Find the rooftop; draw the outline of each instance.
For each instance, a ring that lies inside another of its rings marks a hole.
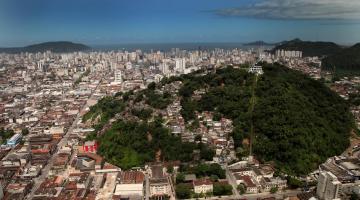
[[[211,185],[213,184],[211,180],[207,178],[201,178],[203,179],[198,179],[193,181],[193,185],[196,186],[207,185]]]
[[[120,180],[121,184],[132,184],[143,183],[145,177],[143,173],[138,171],[125,171],[120,174]]]

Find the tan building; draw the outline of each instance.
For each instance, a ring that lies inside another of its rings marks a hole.
[[[246,189],[246,193],[257,193],[259,192],[259,188],[258,187],[253,181],[250,176],[247,175],[243,176],[235,174],[236,180],[237,180],[237,184],[241,184],[245,185]]]
[[[213,184],[211,180],[209,179],[196,179],[198,180],[194,180],[193,183],[194,192],[198,194],[202,193],[204,194],[210,192],[214,191],[213,190]]]
[[[151,177],[149,181],[150,183],[150,196],[165,196],[163,195],[171,196],[171,186],[168,178],[165,172],[163,165],[158,164],[160,165],[155,165],[151,166]]]

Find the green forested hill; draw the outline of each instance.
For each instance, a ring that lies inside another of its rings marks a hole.
[[[195,111],[212,111],[217,118],[223,116],[233,120],[234,129],[232,135],[234,139],[238,157],[247,156],[249,152],[249,140],[253,140],[253,152],[256,158],[264,162],[273,161],[279,169],[287,173],[300,175],[309,173],[329,157],[342,153],[349,146],[349,135],[354,123],[346,102],[322,83],[312,79],[299,72],[287,68],[278,64],[263,64],[264,75],[257,77],[242,69],[237,69],[230,67],[222,68],[204,75],[202,71],[162,80],[161,84],[164,85],[174,81],[183,81],[178,95],[181,99],[182,110],[180,111],[185,120],[193,127],[199,124],[195,116]],[[152,115],[152,109],[164,109],[174,98],[173,94],[157,93],[154,89],[162,87],[153,85],[147,89],[136,93],[130,92],[103,99],[96,105],[91,108],[89,113],[85,115],[84,120],[97,119],[101,127],[119,112],[133,113],[137,117],[140,111],[133,108],[126,112],[123,108],[129,108],[130,102],[141,102],[151,107],[146,115],[139,118],[144,121],[129,121],[128,117],[118,120],[102,135],[97,137],[100,143],[99,153],[105,157],[107,161],[126,169],[143,164],[148,161],[153,161],[158,153],[162,154],[160,159],[188,161],[192,160],[194,150],[200,150],[200,157],[207,160],[211,160],[214,154],[213,150],[204,145],[182,142],[179,137],[171,135],[169,130],[163,127],[161,123],[161,117]],[[199,99],[192,98],[193,91],[205,88],[205,94]]]
[[[344,100],[321,83],[311,79],[300,73],[286,68],[277,64],[273,65],[264,64],[264,75],[258,78],[255,90],[255,101],[254,112],[252,113],[250,107],[251,91],[254,86],[255,77],[242,70],[229,68],[218,70],[216,74],[210,74],[200,77],[192,75],[181,76],[184,85],[180,92],[183,108],[182,113],[185,119],[189,121],[194,119],[193,112],[206,110],[213,111],[226,117],[233,119],[235,127],[233,134],[239,156],[248,154],[249,147],[243,143],[244,139],[250,139],[250,129],[252,120],[254,127],[254,155],[262,161],[275,161],[278,167],[289,173],[304,174],[314,169],[328,157],[339,154],[349,145],[349,135],[353,122],[348,106]],[[190,96],[194,90],[207,87],[207,92],[199,102],[191,100]]]
[[[254,121],[256,137],[254,149],[256,154],[263,160],[275,160],[283,168],[287,171],[303,174],[307,173],[312,169],[316,169],[319,163],[323,162],[327,157],[340,154],[349,146],[349,133],[354,124],[348,106],[345,101],[320,82],[311,79],[297,72],[292,71],[283,67],[267,65],[265,68],[265,75],[260,79],[257,90],[258,101],[255,106]]]
[[[335,54],[341,51],[342,49],[340,46],[334,43],[330,42],[320,42],[302,41],[298,39],[297,39],[285,42],[275,47],[272,51],[274,52],[277,50],[292,50],[301,51],[303,52],[303,56],[309,56],[311,57],[316,56],[320,57]]]
[[[360,43],[357,44],[351,47],[347,48],[336,54],[328,56],[322,60],[322,65],[323,69],[334,70],[334,68],[338,71],[354,71],[359,72],[360,70]]]

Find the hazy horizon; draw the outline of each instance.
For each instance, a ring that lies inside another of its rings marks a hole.
[[[147,46],[156,45],[154,46],[165,45],[185,45],[187,44],[196,46],[206,45],[210,44],[211,45],[217,45],[215,44],[234,46],[240,45],[244,46],[244,44],[261,41],[270,44],[266,46],[274,46],[274,44],[279,43],[285,41],[289,41],[291,40],[271,41],[267,41],[259,39],[259,40],[248,41],[240,42],[236,41],[232,42],[223,42],[219,41],[209,42],[159,42],[140,42],[126,43],[128,42],[120,43],[111,43],[95,44],[78,42],[65,40],[43,41],[36,42],[27,44],[20,46],[0,46],[0,48],[20,48],[32,45],[44,43],[49,42],[71,42],[85,45],[95,49],[108,48],[118,48],[122,46],[140,46],[142,45]],[[333,42],[341,46],[351,46],[356,44],[360,42],[348,43],[339,43],[332,41],[312,40],[305,40],[315,42],[317,41],[326,42]],[[294,38],[290,40],[297,39],[302,39],[300,38]],[[171,48],[179,48],[175,46]]]

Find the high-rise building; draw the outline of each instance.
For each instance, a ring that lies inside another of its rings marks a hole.
[[[121,70],[117,69],[118,70],[115,70],[114,74],[115,72],[114,76],[115,74],[115,82],[118,83],[122,83],[122,74]]]
[[[186,63],[186,59],[184,58],[178,58],[176,59],[175,60],[175,67],[176,71],[181,72],[179,73],[183,73],[185,70]]]
[[[45,72],[45,64],[44,60],[41,60],[37,62],[37,67],[38,71]]]
[[[198,59],[197,52],[194,52],[190,54],[190,62],[191,64],[195,64],[195,63],[197,60]]]
[[[164,59],[162,64],[160,65],[160,69],[165,76],[168,74],[169,74],[169,67],[166,60]]]
[[[134,67],[132,67],[132,63],[131,62],[127,62],[126,65],[126,69],[130,70]]]

